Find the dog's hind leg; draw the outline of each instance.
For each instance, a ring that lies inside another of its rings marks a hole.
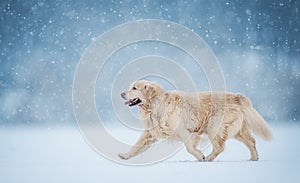
[[[235,138],[245,144],[248,148],[250,150],[251,156],[250,160],[255,161],[259,160],[258,159],[258,155],[255,144],[255,140],[252,136],[250,132],[244,127],[243,127],[241,131],[235,136]]]
[[[227,128],[225,127],[222,133],[220,134],[222,135],[218,134],[214,137],[209,137],[212,142],[213,146],[213,150],[210,155],[207,156],[206,160],[209,161],[213,161],[220,153],[224,151],[225,146],[225,142],[227,139],[228,135]]]
[[[213,144],[213,150],[210,155],[207,156],[206,160],[209,161],[213,161],[222,151],[223,153],[223,151],[225,147],[225,142],[222,138],[218,137],[212,142]]]
[[[140,138],[136,143],[131,149],[129,152],[122,154],[118,154],[118,155],[121,159],[125,159],[125,160],[130,158],[136,156],[141,153],[148,149],[151,145],[152,144],[156,141],[156,138],[148,131],[146,131]]]

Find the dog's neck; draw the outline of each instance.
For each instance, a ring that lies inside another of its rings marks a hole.
[[[165,95],[165,94],[166,93],[162,92],[158,94],[157,94],[146,100],[146,103],[149,108],[153,108],[154,105],[160,105],[162,100],[163,101],[164,101]]]
[[[151,100],[147,100],[141,105],[140,106],[140,111],[142,115],[140,116],[144,116],[144,119],[142,119],[145,123],[147,129],[152,128],[153,128],[158,125],[159,122],[165,110],[166,105],[164,101],[166,101],[166,97],[167,99],[169,95],[170,94],[166,92],[162,92],[158,94],[160,95],[156,95],[151,98]]]
[[[162,93],[156,94],[148,98],[144,101],[143,100],[143,104],[139,105],[140,109],[141,110],[146,114],[151,114],[149,113],[153,112],[152,110],[154,105],[159,105],[159,101],[163,101],[164,96],[165,98],[165,94],[163,91]]]

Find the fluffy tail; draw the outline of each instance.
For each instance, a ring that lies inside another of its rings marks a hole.
[[[244,96],[240,95],[239,96],[240,100],[243,107],[243,109],[245,116],[245,122],[249,125],[253,132],[255,134],[259,136],[265,140],[271,140],[272,138],[272,133],[269,126],[268,125],[260,114],[253,108],[252,104],[248,98]]]

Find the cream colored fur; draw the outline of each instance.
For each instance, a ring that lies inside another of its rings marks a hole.
[[[256,148],[255,141],[251,133],[252,132],[266,140],[270,140],[272,136],[270,129],[267,124],[257,111],[253,107],[249,99],[243,95],[224,92],[207,92],[193,93],[171,92],[166,92],[158,85],[148,81],[143,80],[132,83],[128,91],[122,93],[122,98],[127,99],[139,98],[143,101],[140,105],[140,115],[141,119],[145,125],[146,130],[129,152],[122,154],[118,156],[123,159],[128,159],[137,155],[144,151],[160,138],[167,138],[171,140],[176,140],[184,142],[187,150],[191,154],[200,161],[213,161],[224,149],[225,141],[230,138],[234,138],[242,142],[249,148],[251,155],[250,160],[258,160],[258,154]],[[206,157],[196,148],[203,134],[207,135],[213,146],[211,154]]]

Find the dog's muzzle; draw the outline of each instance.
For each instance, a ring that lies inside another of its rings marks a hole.
[[[137,98],[127,100],[126,95],[126,94],[124,91],[122,94],[121,92],[121,97],[126,100],[125,105],[128,105],[130,107],[138,105],[141,105],[142,104],[142,100],[141,99],[137,97]]]

